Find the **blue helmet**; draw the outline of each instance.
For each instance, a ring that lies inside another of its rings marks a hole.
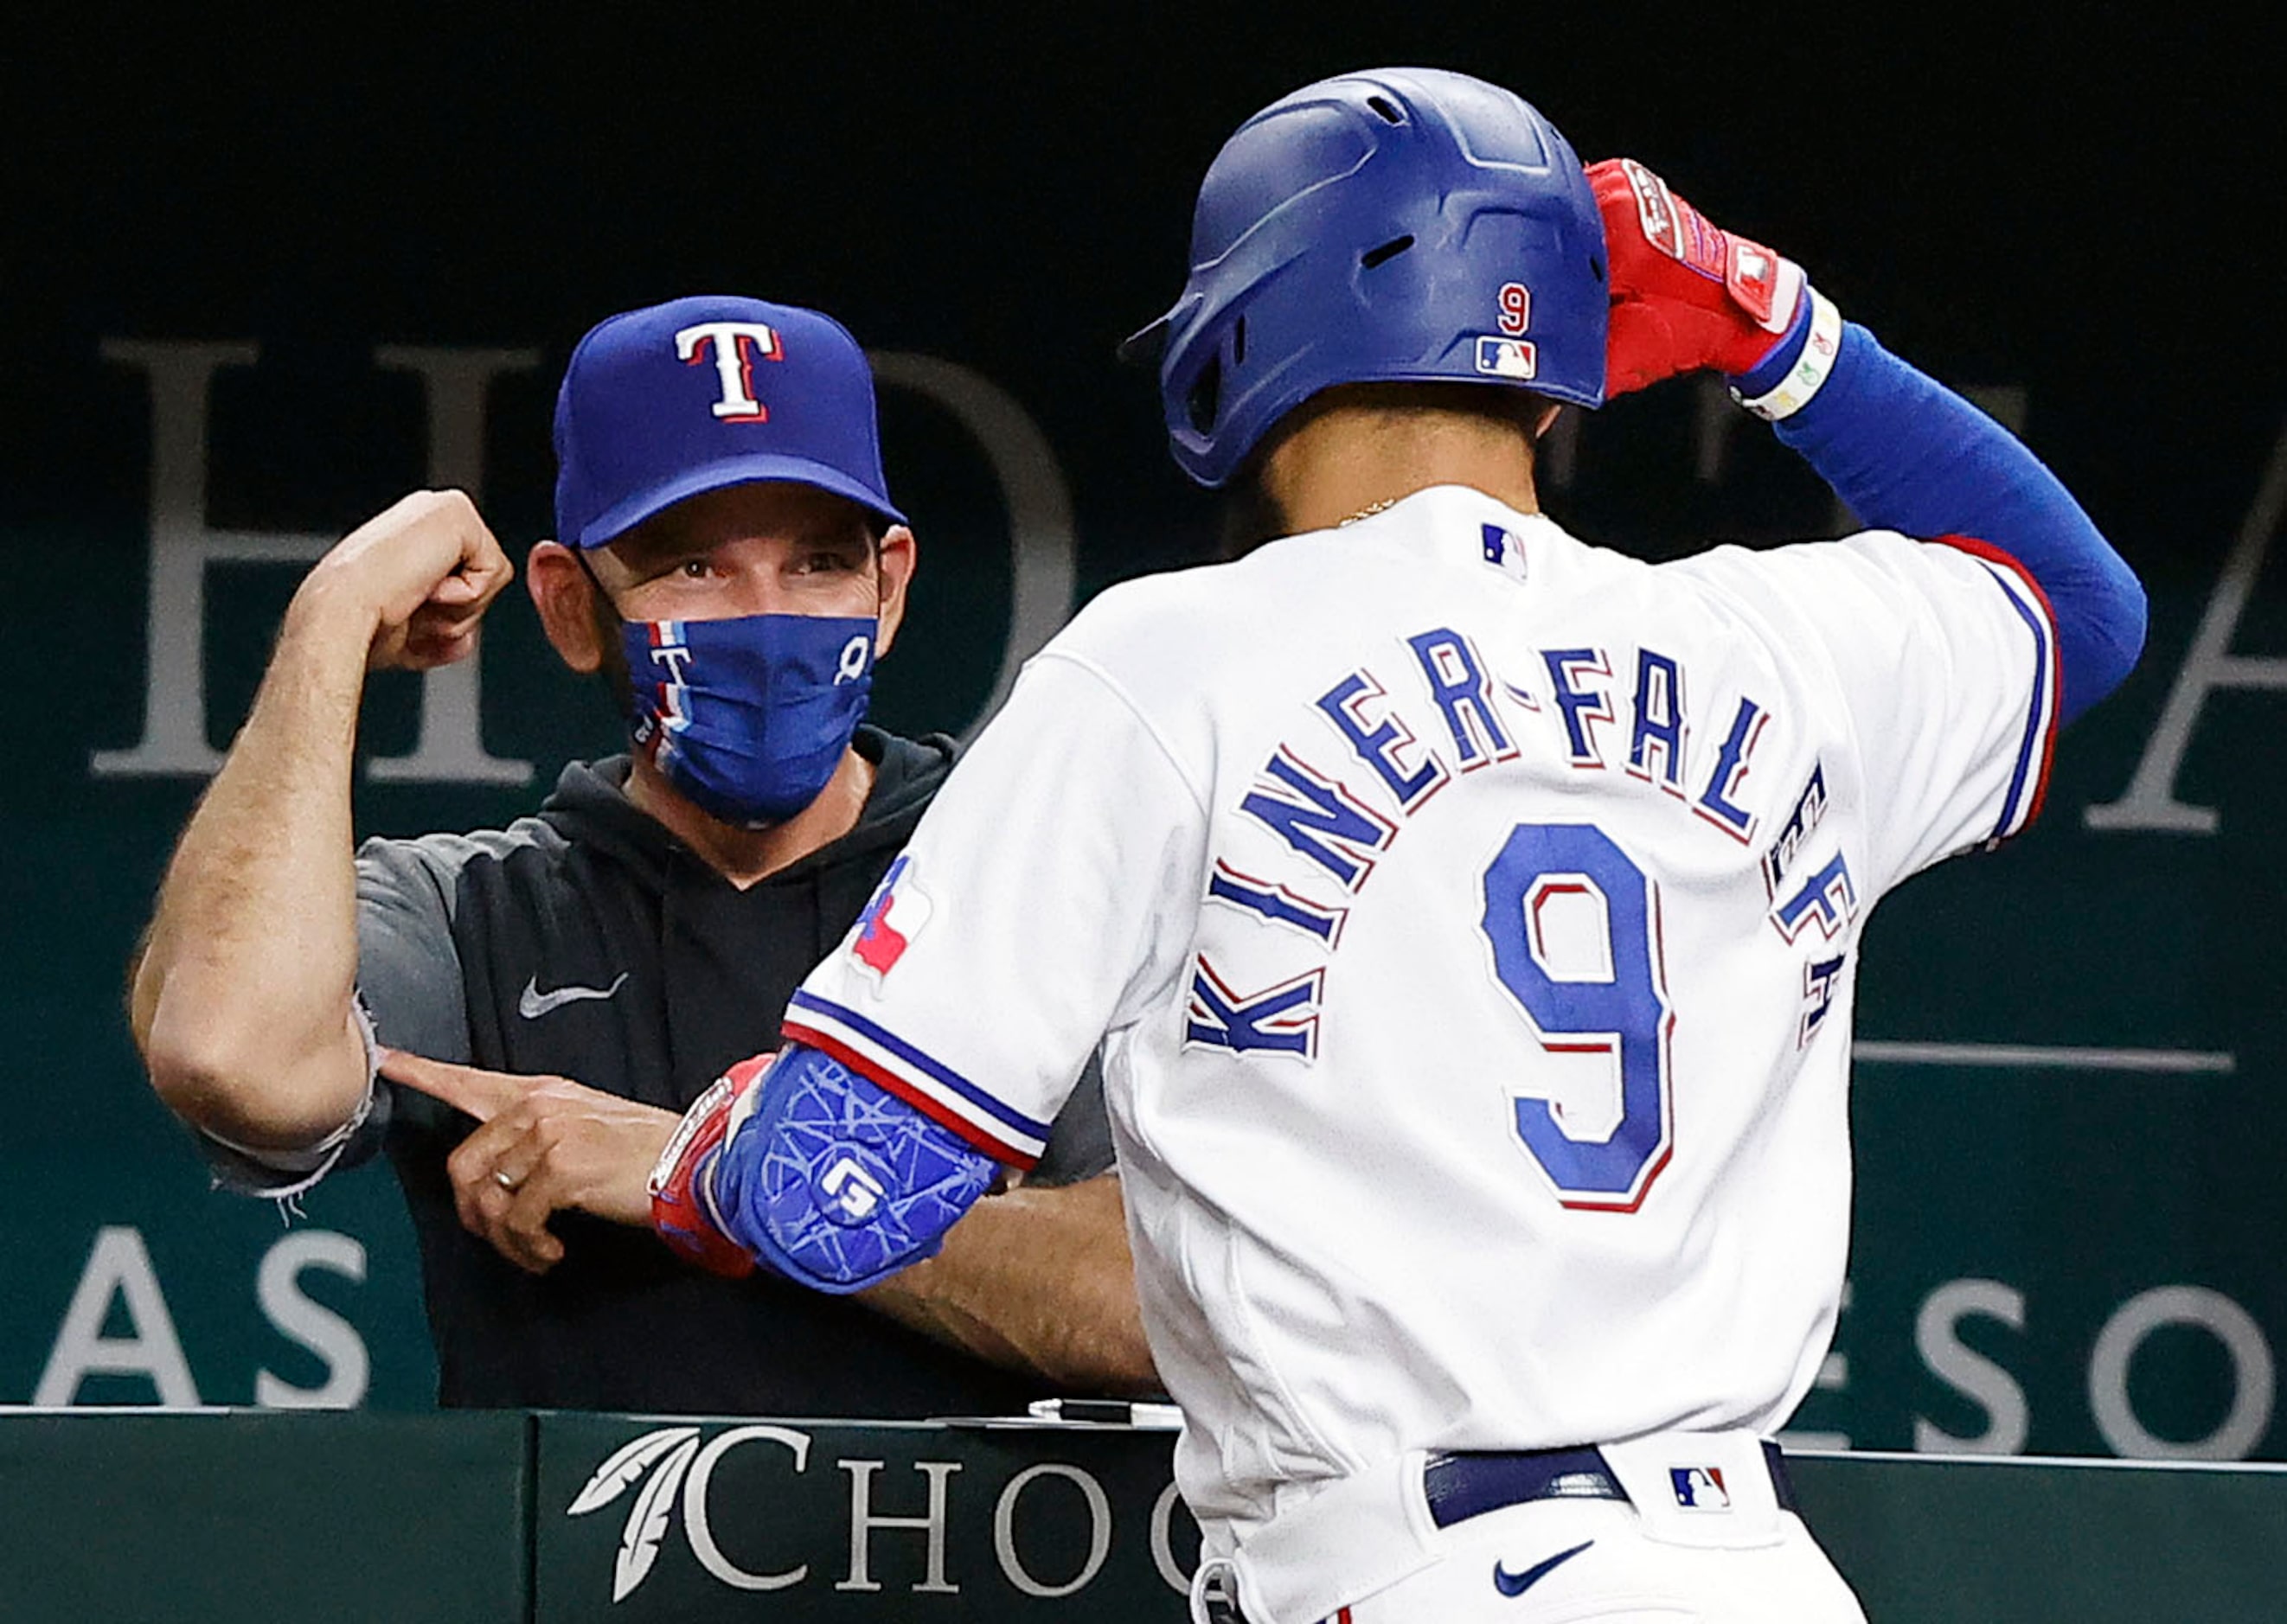
[[[1463,381],[1508,384],[1592,408],[1603,402],[1608,297],[1602,217],[1579,159],[1559,130],[1515,93],[1465,75],[1434,69],[1393,68],[1345,75],[1300,89],[1246,121],[1223,147],[1203,180],[1194,214],[1188,284],[1172,310],[1130,342],[1131,349],[1161,342],[1160,386],[1173,455],[1187,475],[1208,488],[1225,485],[1274,422],[1322,389],[1346,382]]]

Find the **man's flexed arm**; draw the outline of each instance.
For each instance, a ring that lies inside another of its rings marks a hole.
[[[156,1091],[178,1114],[231,1142],[252,1148],[297,1149],[322,1139],[354,1113],[368,1082],[366,1055],[352,1011],[357,958],[351,783],[357,716],[367,671],[388,666],[423,670],[466,658],[475,648],[478,621],[513,571],[468,498],[456,491],[411,494],[347,536],[312,569],[290,603],[253,711],[187,826],[163,880],[154,918],[131,977],[131,1022]]]

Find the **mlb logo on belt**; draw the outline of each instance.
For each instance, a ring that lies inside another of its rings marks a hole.
[[[1537,376],[1537,350],[1532,341],[1485,335],[1476,339],[1476,368],[1480,374],[1504,378],[1531,380]]]
[[[1724,1485],[1721,1469],[1714,1466],[1670,1467],[1669,1473],[1677,1505],[1687,1511],[1723,1512],[1731,1510],[1731,1499]]]

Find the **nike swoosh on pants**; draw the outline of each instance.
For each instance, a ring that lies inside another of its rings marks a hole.
[[[1562,1564],[1580,1554],[1595,1542],[1591,1540],[1550,1557],[1521,1573],[1511,1574],[1498,1559],[1492,1574],[1496,1588],[1506,1596],[1515,1597],[1545,1577]]]

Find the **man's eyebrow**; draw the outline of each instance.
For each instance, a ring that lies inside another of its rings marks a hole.
[[[713,544],[680,529],[648,532],[629,538],[634,544],[622,556],[629,566],[638,571],[669,568],[691,557],[700,556],[713,550]]]
[[[730,539],[697,534],[679,526],[629,533],[618,543],[622,561],[631,571],[647,577],[673,568],[691,559],[709,556]],[[870,553],[873,539],[863,522],[835,515],[822,514],[795,518],[779,532],[787,546],[798,548],[831,548],[853,554]]]
[[[797,545],[811,547],[829,547],[856,552],[870,549],[870,539],[862,523],[854,523],[841,517],[823,516],[802,525],[793,537]]]

